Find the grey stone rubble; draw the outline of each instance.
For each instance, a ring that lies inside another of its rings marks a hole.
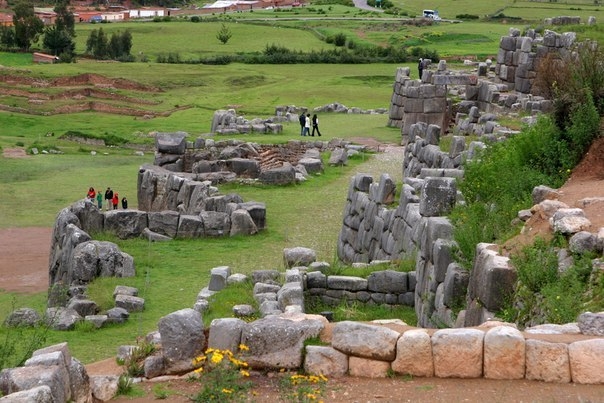
[[[156,151],[154,164],[181,177],[200,182],[207,182],[211,185],[238,180],[274,184],[289,184],[301,181],[323,172],[324,168],[320,153],[329,151],[339,157],[330,165],[344,165],[348,156],[363,151],[364,147],[339,139],[309,141],[291,140],[286,144],[273,145],[250,143],[238,140],[225,140],[217,141],[211,138],[200,137],[192,141],[187,141],[187,134],[183,132],[157,133],[155,138],[156,142]]]
[[[266,119],[256,118],[249,120],[242,116],[237,116],[235,109],[230,109],[226,110],[218,110],[214,112],[210,132],[219,135],[225,135],[248,134],[254,133],[269,134],[278,134],[282,133],[283,127],[280,123],[275,122],[275,119],[270,118]]]
[[[282,133],[283,129],[282,123],[286,122],[291,123],[296,123],[300,113],[310,113],[309,109],[305,107],[291,106],[277,106],[275,109],[275,116],[264,118],[258,118],[248,119],[244,116],[238,115],[235,109],[221,110],[214,111],[210,132],[219,135],[231,135],[256,133],[265,134],[278,134]],[[366,110],[355,107],[347,107],[339,103],[336,102],[315,108],[314,107],[313,112],[322,113],[339,113],[362,114],[383,114],[387,112],[387,108],[381,108]]]

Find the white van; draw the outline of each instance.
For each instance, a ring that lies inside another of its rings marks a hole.
[[[423,10],[423,17],[425,18],[429,18],[434,20],[437,21],[441,20],[441,19],[437,10],[433,10],[425,9],[427,10]]]

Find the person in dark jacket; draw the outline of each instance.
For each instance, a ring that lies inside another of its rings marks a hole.
[[[123,209],[127,209],[128,207],[128,202],[126,197],[123,197],[121,200],[122,207]]]
[[[301,136],[305,136],[305,130],[306,120],[306,116],[303,114],[305,113],[301,113],[299,117],[299,121],[301,128]]]
[[[109,186],[105,192],[105,196],[104,196],[106,203],[105,209],[108,210],[112,208],[113,192]]]
[[[314,114],[312,118],[312,131],[311,136],[313,136],[315,135],[315,131],[317,132],[318,136],[321,136],[318,125],[319,124],[319,120],[317,116],[317,114]]]
[[[424,66],[424,63],[422,58],[420,58],[418,63],[418,67],[419,79],[421,80],[422,78]]]

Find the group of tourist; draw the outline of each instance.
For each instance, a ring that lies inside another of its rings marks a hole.
[[[315,113],[311,118],[310,114],[301,113],[299,117],[299,121],[301,128],[301,136],[315,136],[315,131],[320,137],[321,135],[318,125],[320,121]],[[311,123],[312,125],[312,135],[310,131]]]
[[[114,209],[118,209],[119,199],[118,193],[113,191],[109,186],[104,194],[104,198],[101,191],[97,191],[92,187],[90,187],[87,193],[87,197],[92,203],[96,200],[98,208],[101,209],[103,208],[103,200],[105,200],[105,210]],[[123,209],[128,209],[128,202],[126,197],[121,198],[121,204]]]

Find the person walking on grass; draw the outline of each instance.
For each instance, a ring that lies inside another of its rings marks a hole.
[[[112,205],[114,210],[118,209],[119,199],[118,194],[116,191],[114,194],[113,192]]]
[[[299,121],[301,129],[301,136],[305,136],[305,132],[306,116],[305,117],[304,113],[301,113],[299,117]]]
[[[123,209],[127,209],[128,207],[128,202],[126,197],[123,197],[121,200],[122,207]]]
[[[312,132],[311,136],[314,136],[316,131],[318,136],[321,136],[321,132],[320,134],[318,123],[319,125],[319,120],[317,116],[317,114],[314,114],[312,118]]]
[[[102,208],[103,199],[103,195],[100,190],[96,195],[97,205],[99,210],[103,209]]]
[[[113,192],[109,186],[105,192],[105,198],[106,204],[105,209],[108,210],[112,208],[113,200]]]
[[[311,119],[310,114],[307,114],[305,118],[304,135],[305,136],[310,136]]]
[[[93,202],[94,202],[96,195],[96,193],[93,187],[90,187],[87,193],[87,199]]]

